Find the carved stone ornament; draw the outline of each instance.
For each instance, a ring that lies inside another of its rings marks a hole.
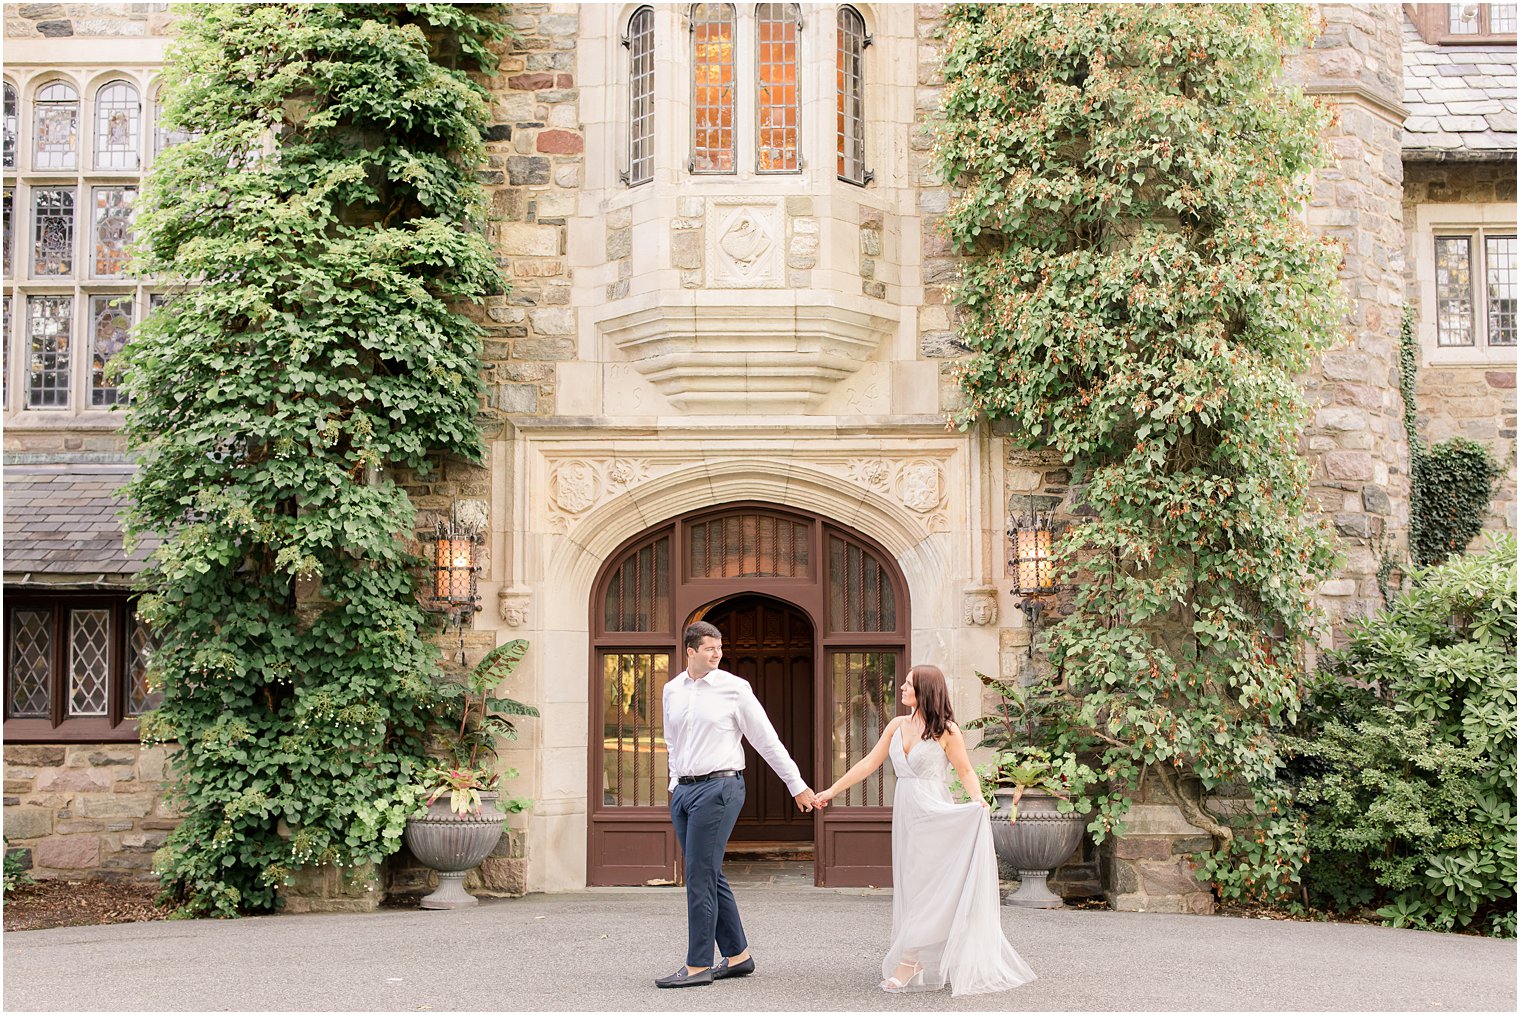
[[[601,482],[594,468],[584,461],[571,461],[562,464],[555,469],[550,482],[550,495],[556,506],[567,514],[580,514],[594,505],[601,496]]]
[[[996,589],[988,587],[968,589],[964,594],[963,603],[963,625],[968,626],[996,626],[998,618],[998,601]]]
[[[914,511],[922,514],[930,512],[940,505],[942,497],[942,482],[939,466],[931,461],[915,461],[904,465],[898,474],[896,486],[898,494],[905,506]]]
[[[721,287],[769,287],[781,284],[781,249],[778,240],[781,210],[772,202],[754,203],[744,199],[719,199],[713,205],[708,235],[715,237],[709,257],[709,273],[714,285]]]
[[[482,499],[464,499],[456,502],[453,509],[454,520],[467,529],[482,533],[487,529],[489,521],[489,505],[487,501]]]
[[[500,619],[510,628],[521,628],[528,623],[530,596],[525,589],[502,589],[498,594],[498,606]]]

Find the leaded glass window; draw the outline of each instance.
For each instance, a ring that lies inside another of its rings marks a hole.
[[[24,718],[48,716],[50,712],[53,657],[53,635],[52,614],[50,610],[17,608],[11,610],[10,645],[7,662],[7,712],[9,716]]]
[[[198,132],[181,129],[171,129],[164,126],[163,121],[163,103],[161,97],[154,105],[154,151],[156,155],[171,147],[194,139],[200,136]]]
[[[10,377],[9,351],[12,339],[12,296],[6,295],[0,302],[3,307],[3,327],[0,327],[0,409],[8,405],[8,396]]]
[[[1437,310],[1436,319],[1438,344],[1442,346],[1473,346],[1473,310],[1471,238],[1466,236],[1436,237],[1435,244],[1436,295]]]
[[[864,108],[864,50],[869,42],[863,17],[853,7],[843,6],[838,10],[836,67],[837,89],[836,131],[837,149],[837,175],[839,179],[861,185],[871,182],[871,175],[865,167]]]
[[[163,691],[151,689],[148,680],[148,672],[151,665],[154,645],[150,630],[133,614],[131,618],[128,640],[128,715],[139,715],[160,705],[163,699]]]
[[[93,274],[97,277],[119,277],[125,274],[128,262],[127,246],[129,242],[132,210],[137,193],[136,187],[95,187],[92,192],[93,202],[92,244],[93,248]]]
[[[69,401],[70,351],[72,324],[73,298],[68,296],[32,296],[28,298],[29,353],[27,406],[37,408],[68,407]]]
[[[3,192],[3,276],[9,278],[13,273],[12,257],[14,229],[14,189],[6,188]]]
[[[1485,258],[1488,313],[1488,340],[1490,345],[1505,346],[1516,346],[1516,309],[1517,289],[1516,266],[1516,236],[1486,236],[1485,241]]]
[[[125,402],[126,398],[117,386],[117,381],[109,369],[111,361],[123,349],[129,338],[133,322],[131,297],[106,295],[90,297],[91,360],[90,406],[107,406]]]
[[[637,9],[630,19],[627,40],[629,53],[629,167],[626,182],[632,186],[652,180],[654,140],[654,11],[648,6]]]
[[[139,142],[140,108],[138,90],[126,81],[113,81],[101,87],[96,93],[95,108],[96,123],[94,165],[97,170],[134,170],[140,167]]]
[[[69,714],[75,716],[104,716],[107,710],[109,683],[109,651],[110,609],[76,609],[70,611],[69,651]]]
[[[801,14],[797,4],[764,3],[756,5],[756,62],[757,82],[756,103],[757,149],[756,168],[759,173],[798,172],[801,168],[798,134],[799,114],[798,49]]]
[[[34,215],[33,250],[33,274],[38,277],[62,277],[72,275],[74,270],[75,192],[73,188],[36,188],[32,190]]]
[[[1490,31],[1495,34],[1510,33],[1516,32],[1517,20],[1517,4],[1492,4],[1489,9],[1490,19]]]
[[[1479,5],[1475,3],[1450,3],[1448,7],[1448,24],[1449,32],[1454,35],[1472,35],[1480,33],[1479,14]]]
[[[15,168],[18,142],[18,100],[16,88],[8,82],[3,85],[3,167],[8,169]]]
[[[64,82],[55,82],[40,89],[35,99],[34,160],[33,169],[39,171],[76,169],[78,165],[78,134],[80,109],[77,90]]]
[[[735,146],[735,12],[733,4],[693,4],[691,16],[693,51],[692,151],[690,168],[693,173],[733,173],[736,167]]]

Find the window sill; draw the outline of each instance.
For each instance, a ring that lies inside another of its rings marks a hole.
[[[57,409],[18,408],[6,411],[5,427],[20,430],[88,430],[109,432],[120,429],[125,421],[123,411],[96,410],[79,411],[67,409]]]
[[[1489,348],[1483,349],[1457,349],[1451,348],[1425,349],[1424,366],[1434,368],[1504,368],[1513,369],[1517,362],[1516,347]]]
[[[114,726],[106,716],[69,719],[55,727],[49,719],[6,719],[2,729],[6,744],[70,743],[139,743],[138,722],[136,718],[127,718]]]

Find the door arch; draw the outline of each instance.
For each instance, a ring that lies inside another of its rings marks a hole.
[[[910,619],[906,584],[897,563],[870,537],[821,516],[768,504],[746,502],[726,505],[662,523],[626,541],[605,562],[593,586],[590,608],[591,651],[588,780],[588,885],[667,883],[680,880],[679,855],[668,817],[668,769],[662,732],[662,686],[685,665],[679,635],[688,621],[730,603],[772,600],[805,617],[812,629],[811,759],[803,774],[813,788],[825,787],[868,752],[898,708],[896,688],[904,672]],[[890,884],[890,773],[881,772],[811,818],[816,851],[815,883],[833,886]],[[781,702],[762,699],[775,724]]]

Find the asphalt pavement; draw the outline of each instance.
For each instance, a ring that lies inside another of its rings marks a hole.
[[[678,990],[656,990],[651,980],[676,968],[684,949],[684,906],[679,889],[599,890],[484,902],[476,909],[448,912],[387,909],[371,914],[252,917],[233,921],[175,921],[4,933],[4,1001],[6,1011],[378,1010],[389,1011],[713,1011],[1422,1010],[1516,1010],[1515,942],[1355,925],[1080,910],[1034,911],[1003,908],[1003,929],[1040,978],[1012,992],[957,998],[945,992],[890,996],[877,989],[890,920],[890,895],[884,891],[736,889],[757,967],[755,976]]]

